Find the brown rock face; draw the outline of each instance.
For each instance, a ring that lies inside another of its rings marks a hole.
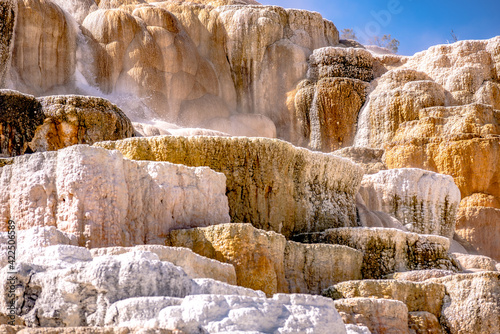
[[[356,146],[365,146],[379,148],[384,148],[384,144],[390,142],[395,135],[397,130],[402,123],[418,119],[420,109],[427,107],[444,105],[445,101],[445,96],[443,88],[432,80],[424,73],[408,69],[397,69],[388,72],[375,81],[376,87],[370,94],[370,99],[359,118],[358,131],[356,142]]]
[[[411,334],[442,334],[443,330],[439,322],[438,317],[428,312],[409,312],[408,319],[409,329]]]
[[[387,299],[363,298],[349,298],[335,301],[335,306],[340,314],[344,323],[348,324],[361,325],[368,327],[371,333],[390,334],[409,334],[408,323],[408,309],[405,304],[399,301]]]
[[[410,312],[426,311],[439,318],[445,294],[445,288],[443,284],[429,283],[420,283],[391,280],[364,280],[362,281],[355,281],[343,282],[335,285],[323,292],[324,296],[336,299],[361,297],[368,298],[380,298],[398,300],[406,304]]]
[[[76,57],[76,36],[75,29],[67,19],[63,11],[55,4],[48,0],[19,0],[18,5],[18,13],[12,62],[12,73],[17,89],[36,95],[47,92],[61,85],[69,84],[75,71]]]
[[[288,292],[288,287],[285,279],[284,264],[284,252],[286,244],[286,240],[283,236],[273,232],[267,232],[253,228],[250,224],[223,224],[223,225],[186,230],[177,230],[170,233],[167,239],[167,244],[171,246],[191,248],[197,254],[224,262],[232,264],[236,271],[238,285],[262,291],[269,295],[279,292]]]
[[[475,249],[478,252],[494,259],[500,262],[500,245],[498,241],[500,238],[500,209],[498,208],[475,206],[469,207],[461,207],[458,213],[456,229],[456,233],[462,238],[469,242]]]
[[[304,244],[288,241],[280,234],[256,229],[249,224],[241,224],[233,223],[201,228],[171,231],[166,241],[168,245],[189,248],[200,255],[233,265],[236,271],[238,285],[262,291],[269,295],[276,293],[295,293],[320,294],[322,290],[333,284],[344,281],[361,278],[362,253],[352,248],[338,245],[316,244],[318,245]]]
[[[290,293],[301,293],[320,294],[323,290],[336,283],[350,280],[361,279],[361,272],[363,256],[362,252],[349,247],[339,245],[317,244],[304,244],[288,241],[285,250],[285,275],[288,285]]]
[[[0,90],[0,120],[2,136],[0,143],[1,155],[6,156],[13,156],[33,152],[52,151],[76,144],[91,144],[104,140],[117,140],[133,136],[133,129],[130,121],[121,110],[107,100],[101,98],[72,95],[64,96],[50,96],[37,99],[30,95],[26,95],[12,90]]]
[[[4,88],[7,75],[9,70],[12,53],[13,44],[14,40],[14,30],[17,17],[17,1],[13,0],[3,1],[0,4],[0,17],[2,18],[0,22],[0,88]]]
[[[461,191],[462,201],[457,218],[456,233],[471,244],[481,253],[500,260],[500,252],[497,241],[500,234],[500,227],[495,223],[499,220],[500,180],[500,168],[498,168],[500,159],[500,113],[490,106],[481,104],[472,104],[464,106],[426,108],[420,111],[418,120],[401,125],[391,143],[387,145],[386,162],[389,168],[408,167],[422,168],[453,176],[455,182]]]
[[[32,140],[39,125],[43,124],[44,116],[40,102],[32,96],[22,94],[18,92],[10,90],[0,90],[0,153],[2,157],[14,156],[24,154],[28,147],[28,143]]]
[[[370,81],[373,77],[372,65],[373,59],[370,53],[361,49],[346,49],[329,47],[315,50],[309,59],[309,70],[307,79],[299,83],[295,91],[291,92],[288,98],[290,111],[294,116],[296,124],[296,138],[291,140],[301,146],[308,146],[314,150],[318,150],[326,152],[331,152],[340,148],[353,145],[355,129],[358,113],[365,101],[368,85],[365,81]]]

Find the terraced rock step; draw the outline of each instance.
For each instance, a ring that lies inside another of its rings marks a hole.
[[[1,180],[0,185],[1,197],[0,216],[4,225],[10,219],[15,221],[18,230],[39,226],[55,226],[62,231],[73,233],[77,236],[79,245],[88,247],[129,246],[134,244],[157,243],[161,244],[168,231],[175,228],[202,226],[229,222],[227,198],[225,194],[225,176],[206,168],[194,168],[163,162],[132,161],[124,158],[120,153],[85,145],[76,145],[59,151],[38,153],[16,157],[13,164],[0,169]],[[3,224],[3,231],[8,230]]]
[[[445,296],[445,286],[441,284],[427,282],[423,283],[410,282],[393,280],[364,280],[360,281],[354,281],[342,282],[326,289],[322,295],[335,299],[363,297],[364,298],[378,298],[398,300],[404,303],[408,308],[409,312],[417,312],[421,311],[428,312],[438,317],[440,316],[443,299]]]
[[[297,235],[293,240],[305,243],[320,243],[344,245],[363,251],[363,259],[362,274],[364,279],[379,279],[395,272],[422,269],[444,269],[458,271],[458,264],[447,253],[451,242],[447,238],[431,235],[421,235],[388,228],[337,228],[320,232]]]
[[[227,177],[226,190],[230,209],[231,221],[237,223],[250,223],[257,228],[278,232],[289,238],[297,233],[314,232],[336,227],[356,226],[355,195],[358,190],[362,175],[362,169],[347,159],[294,147],[290,144],[279,140],[258,138],[218,137],[183,137],[163,136],[150,138],[131,138],[119,141],[98,143],[97,146],[112,150],[119,150],[126,158],[138,160],[166,161],[191,166],[207,166],[216,171],[224,173]]]
[[[301,332],[309,330],[339,334],[346,334],[345,327],[331,299],[320,296],[277,294],[268,299],[260,292],[208,279],[192,279],[180,268],[169,262],[161,261],[155,253],[137,250],[118,255],[105,255],[92,258],[90,251],[81,247],[65,245],[58,245],[42,248],[30,248],[17,261],[16,307],[28,326],[49,327],[105,326],[139,328],[151,329],[160,328],[164,329],[175,328],[187,333],[203,332],[216,333],[246,331],[267,333],[275,331],[284,332]],[[7,282],[7,266],[0,271],[0,307],[0,312],[6,313],[8,300],[6,290],[10,288]],[[95,333],[109,333],[104,329]]]
[[[398,334],[409,334],[408,323],[408,309],[405,304],[399,301],[387,299],[365,298],[350,298],[337,300],[334,303],[341,316],[345,324],[361,325],[367,327],[371,333]]]
[[[342,281],[357,279],[361,278],[362,253],[352,248],[338,245],[318,245],[302,244],[286,240],[283,236],[276,233],[256,229],[250,224],[238,224],[232,223],[200,228],[171,231],[166,243],[172,246],[191,248],[195,253],[223,262],[233,264],[236,271],[238,285],[262,291],[269,295],[279,292],[304,293],[319,294],[324,288]]]

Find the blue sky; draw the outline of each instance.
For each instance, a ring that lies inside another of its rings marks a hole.
[[[322,16],[332,21],[340,31],[345,28],[353,28],[359,37],[363,35],[370,36],[379,31],[378,35],[389,34],[400,41],[399,55],[412,55],[416,52],[424,50],[433,45],[446,43],[452,41],[451,30],[454,31],[459,40],[472,39],[486,39],[500,35],[500,0],[487,1],[483,0],[466,1],[460,0],[451,1],[447,0],[385,0],[381,1],[375,0],[260,0],[263,5],[276,5],[288,8],[294,8],[305,9],[320,12]]]

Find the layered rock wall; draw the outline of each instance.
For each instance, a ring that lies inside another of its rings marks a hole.
[[[150,243],[162,243],[161,239],[173,228],[204,226],[229,222],[227,199],[225,195],[225,178],[223,174],[216,173],[207,168],[192,168],[168,163],[148,162],[138,162],[124,159],[120,153],[82,145],[78,145],[55,152],[38,153],[15,158],[14,163],[1,169],[1,182],[2,194],[0,210],[3,224],[2,229],[6,230],[9,218],[15,221],[18,229],[26,229],[36,226],[55,226],[62,231],[75,233],[79,239],[79,244],[86,247],[123,246]]]
[[[237,137],[164,137],[138,138],[121,141],[97,143],[101,147],[120,150],[129,159],[165,161],[193,166],[207,166],[226,175],[227,179],[226,188],[232,222],[252,223],[257,228],[274,231],[289,237],[294,234],[312,231],[320,231],[333,227],[356,226],[355,197],[362,175],[361,168],[346,159],[297,148],[285,142],[260,138],[253,139]]]
[[[370,175],[365,175],[359,192],[369,210],[382,211],[391,214],[399,220],[409,231],[422,234],[434,234],[452,238],[455,230],[455,220],[461,197],[459,189],[454,183],[452,177],[418,169],[393,169]]]

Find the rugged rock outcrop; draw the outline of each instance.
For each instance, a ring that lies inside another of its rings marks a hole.
[[[458,253],[453,253],[453,254],[464,270],[471,271],[497,271],[496,267],[497,263],[496,261],[488,257],[479,255],[462,254]]]
[[[291,113],[296,121],[296,138],[292,138],[292,142],[302,146],[307,146],[315,150],[330,152],[343,147],[351,146],[354,139],[355,127],[358,114],[366,99],[368,85],[365,81],[373,80],[373,58],[368,51],[360,49],[349,49],[329,47],[315,50],[310,57],[307,78],[299,83],[294,92],[290,93],[287,102]]]
[[[162,238],[173,228],[204,226],[229,222],[227,199],[225,195],[225,176],[206,168],[195,168],[159,162],[140,162],[124,159],[120,153],[83,145],[77,145],[55,152],[48,152],[16,157],[13,164],[1,168],[1,199],[0,214],[5,231],[7,219],[15,220],[18,229],[26,229],[36,226],[55,226],[62,231],[76,233],[80,244],[89,247],[116,246],[150,243],[163,243]]]
[[[395,63],[397,68],[390,69],[372,83],[374,90],[370,93],[369,101],[360,114],[355,144],[359,146],[386,148],[385,161],[389,168],[411,167],[424,169],[453,176],[455,182],[459,188],[463,199],[472,196],[494,197],[494,205],[462,204],[457,223],[457,234],[470,243],[480,252],[496,259],[500,259],[499,250],[495,247],[499,231],[494,223],[500,217],[494,209],[499,209],[498,178],[499,126],[498,110],[500,105],[498,79],[500,36],[486,41],[463,41],[449,45],[440,45]],[[385,64],[387,60],[379,59]]]
[[[195,137],[165,137],[133,138],[121,141],[97,143],[97,146],[121,151],[128,159],[166,161],[193,166],[207,166],[226,175],[227,179],[226,188],[232,222],[252,223],[256,228],[275,231],[289,237],[294,234],[312,231],[320,231],[333,227],[356,226],[355,197],[362,174],[361,168],[346,159],[298,148],[282,141],[259,138]]]
[[[421,235],[388,228],[337,228],[320,232],[297,235],[293,240],[308,243],[323,243],[344,245],[363,251],[363,261],[362,274],[364,279],[379,279],[395,272],[422,269],[448,269],[457,271],[457,265],[454,259],[447,256],[450,243],[449,239],[433,235]]]
[[[440,316],[443,299],[445,296],[445,285],[434,283],[421,283],[393,280],[363,280],[361,281],[353,281],[343,282],[330,287],[323,292],[324,296],[336,299],[361,297],[366,298],[380,298],[398,300],[404,303],[407,307],[409,312],[416,312],[423,311],[428,312],[438,317]]]
[[[409,312],[408,318],[408,322],[410,334],[440,334],[444,333],[439,321],[438,317],[430,313],[426,312]]]
[[[236,94],[237,109],[245,113],[262,113],[272,119],[276,124],[278,137],[288,139],[290,135],[291,116],[286,108],[286,94],[294,88],[298,81],[304,78],[307,70],[307,59],[314,49],[338,44],[338,32],[334,24],[322,18],[320,14],[296,9],[285,9],[273,6],[250,7],[242,6],[234,7],[220,7],[216,9],[219,23],[217,37],[227,41],[225,46]]]
[[[483,272],[485,273],[463,274],[455,275],[429,280],[436,283],[445,284],[447,295],[444,300],[441,321],[442,325],[452,334],[459,333],[469,334],[476,333],[488,333],[492,334],[500,331],[500,272]]]
[[[0,16],[2,19],[0,25],[0,88],[4,88],[5,86],[11,63],[12,50],[14,43],[14,32],[17,16],[17,0],[7,0],[0,3]]]
[[[44,121],[44,117],[41,105],[39,101],[31,95],[27,95],[11,90],[0,90],[0,130],[1,134],[0,139],[0,154],[4,157],[19,155],[26,152],[29,143],[35,135],[36,130]]]
[[[362,253],[350,247],[335,245],[320,244],[316,245],[302,244],[286,240],[283,236],[273,232],[268,232],[256,229],[249,224],[240,224],[232,223],[201,228],[171,231],[166,242],[170,245],[190,248],[197,254],[223,262],[233,264],[236,271],[238,285],[262,291],[269,295],[279,292],[320,294],[322,290],[333,284],[344,281],[361,278]]]
[[[158,255],[160,261],[170,262],[177,266],[181,267],[190,278],[209,278],[230,284],[237,285],[235,268],[230,264],[224,263],[198,255],[189,249],[180,247],[170,247],[159,245],[140,245],[133,247],[118,247],[96,248],[90,250],[93,257],[113,255],[117,255],[135,251],[146,251]]]
[[[340,245],[316,244],[303,244],[291,241],[288,241],[285,248],[285,255],[284,259],[285,267],[285,277],[288,284],[288,289],[290,293],[300,293],[321,294],[321,292],[332,284],[340,282],[358,279],[362,277],[361,272],[363,257],[363,253],[352,248]]]
[[[371,333],[392,334],[409,334],[408,323],[408,310],[405,304],[399,301],[387,299],[365,298],[350,298],[348,299],[341,299],[334,302],[336,307],[345,323],[350,324],[366,326]]]
[[[171,246],[191,248],[197,254],[223,262],[232,264],[236,271],[238,285],[256,290],[260,290],[271,296],[278,292],[288,292],[288,286],[285,278],[284,255],[286,244],[286,240],[283,236],[273,232],[268,232],[256,229],[249,224],[236,224],[232,223],[202,228],[170,231],[166,243]]]
[[[91,145],[97,142],[105,140],[117,140],[133,136],[133,128],[127,116],[115,105],[104,99],[96,97],[89,97],[73,95],[67,96],[51,96],[39,98],[45,119],[42,125],[36,129],[35,135],[29,145],[33,152],[50,151],[56,150],[76,144],[87,144]]]
[[[359,191],[364,203],[370,210],[381,211],[391,214],[401,222],[409,231],[422,234],[434,234],[452,238],[454,233],[456,215],[461,198],[459,190],[453,181],[452,177],[418,169],[409,168],[380,171],[376,174],[364,176]]]
[[[88,250],[80,247],[60,245],[33,249],[18,260],[16,265],[18,298],[16,302],[21,317],[31,326],[50,327],[101,326],[105,325],[150,328],[176,328],[188,333],[200,331],[213,333],[243,331],[266,332],[277,328],[285,332],[299,332],[308,329],[320,332],[345,333],[345,327],[331,300],[320,296],[296,295],[275,295],[271,300],[250,290],[229,286],[219,282],[220,289],[210,280],[192,280],[178,267],[168,262],[160,261],[157,255],[150,252],[136,251],[114,256],[101,256],[93,258]],[[0,310],[5,311],[8,300],[5,291],[7,284],[1,284]],[[7,270],[0,271],[1,282],[6,282]]]
[[[402,123],[418,119],[419,112],[422,108],[445,105],[445,96],[444,89],[438,84],[431,80],[429,76],[424,73],[410,69],[396,69],[386,73],[372,83],[373,90],[369,96],[369,100],[359,115],[358,126],[355,142],[355,146],[361,146],[379,148],[384,148],[384,144],[389,143],[395,135],[397,129]]]
[[[500,216],[500,196],[498,184],[500,183],[500,171],[497,166],[500,155],[499,135],[500,131],[499,113],[490,106],[479,104],[472,104],[464,106],[443,107],[424,109],[420,111],[421,118],[417,121],[406,123],[400,127],[393,142],[387,146],[386,161],[389,168],[414,167],[426,169],[453,176],[463,198],[458,215],[456,233],[480,252],[496,259],[500,259],[500,250],[496,241],[500,233],[497,222]]]
[[[383,170],[387,170],[387,167],[384,162],[383,156],[385,152],[383,149],[376,149],[364,147],[359,147],[351,146],[332,152],[332,154],[338,156],[348,158],[352,160],[363,168],[365,174],[375,174]]]
[[[72,95],[62,96],[52,96],[37,98],[11,90],[0,90],[0,122],[1,126],[0,153],[4,156],[12,156],[35,152],[50,151],[77,144],[92,144],[99,141],[108,140],[117,140],[133,136],[133,129],[129,119],[121,110],[107,100],[101,98]]]
[[[456,225],[456,232],[460,237],[468,242],[472,246],[474,250],[481,254],[488,256],[500,262],[500,245],[498,241],[500,237],[500,229],[497,224],[500,220],[500,198],[484,194],[474,194],[462,200],[458,213]],[[479,196],[481,200],[477,200]]]

